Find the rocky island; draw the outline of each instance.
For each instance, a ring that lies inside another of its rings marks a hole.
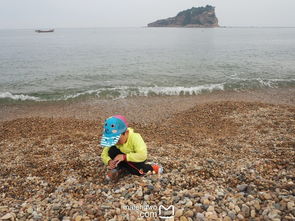
[[[158,20],[149,24],[148,23],[148,27],[207,27],[219,27],[218,22],[218,20],[215,14],[215,7],[208,5],[204,7],[195,7],[180,12],[174,17]]]

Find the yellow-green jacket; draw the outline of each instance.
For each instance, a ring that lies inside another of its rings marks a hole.
[[[136,162],[142,162],[146,160],[147,158],[147,147],[144,141],[139,133],[135,133],[133,129],[132,128],[128,128],[129,132],[129,135],[126,143],[122,145],[118,145],[117,143],[116,147],[123,153],[126,154],[126,159],[127,161]],[[102,152],[101,157],[104,164],[107,165],[109,161],[111,159],[108,154],[110,147],[105,147]]]

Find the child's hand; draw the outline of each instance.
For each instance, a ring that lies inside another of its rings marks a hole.
[[[110,160],[108,163],[108,167],[109,169],[113,169],[117,167],[118,162],[114,160]]]

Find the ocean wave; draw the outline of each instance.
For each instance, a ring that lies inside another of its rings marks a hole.
[[[234,80],[228,81],[223,83],[215,84],[209,84],[190,87],[181,86],[169,87],[158,86],[142,87],[136,87],[124,86],[109,88],[101,88],[71,93],[65,91],[56,93],[48,94],[34,94],[34,96],[27,94],[14,94],[10,92],[6,92],[0,93],[0,100],[5,101],[9,100],[24,101],[65,101],[69,100],[76,99],[91,97],[96,97],[102,99],[123,99],[128,97],[141,96],[173,96],[192,95],[196,95],[208,92],[230,90],[238,91],[247,89],[262,88],[275,88],[287,86],[293,86],[295,83],[295,79],[264,79],[260,78],[250,79],[246,79],[235,77]]]
[[[31,96],[23,94],[13,94],[9,92],[2,92],[4,93],[0,93],[0,99],[6,99],[19,100],[24,101],[28,100],[35,101],[41,101],[41,99],[37,97],[33,96]]]
[[[282,85],[286,85],[295,83],[295,79],[265,79],[257,78],[256,80],[258,81],[261,86],[266,87],[272,88],[276,88]]]
[[[295,84],[295,79],[272,79],[252,78],[243,78],[231,76],[230,79],[232,81],[227,82],[226,84],[226,88],[232,88],[236,90],[244,89],[263,88],[276,88]]]
[[[155,94],[156,95],[166,95],[170,96],[177,95],[195,95],[199,94],[203,92],[211,92],[217,90],[224,90],[224,84],[211,84],[207,85],[204,85],[192,87],[143,87],[139,88],[140,95],[148,96],[151,95]]]
[[[123,98],[137,96],[151,96],[155,95],[162,96],[167,96],[192,95],[196,95],[205,92],[211,92],[217,90],[224,90],[224,84],[210,84],[208,85],[204,85],[192,87],[156,87],[158,86],[152,87],[132,87],[124,86],[112,88],[102,88],[95,90],[90,90],[72,95],[65,96],[63,100],[73,99],[78,97],[90,95],[94,95],[100,98]]]
[[[90,95],[94,94],[98,92],[98,90],[87,90],[89,91],[81,92],[71,95],[67,95],[60,99],[58,100],[65,100],[74,99],[81,96],[86,95]]]

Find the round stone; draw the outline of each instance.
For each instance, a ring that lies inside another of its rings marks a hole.
[[[181,217],[183,215],[183,211],[185,210],[181,209],[178,209],[177,211],[176,209],[175,216],[176,217]]]
[[[191,210],[187,210],[189,211],[186,211],[184,215],[187,217],[193,217],[194,216],[194,212]]]
[[[180,219],[180,221],[188,221],[188,220],[185,216],[181,216]]]

